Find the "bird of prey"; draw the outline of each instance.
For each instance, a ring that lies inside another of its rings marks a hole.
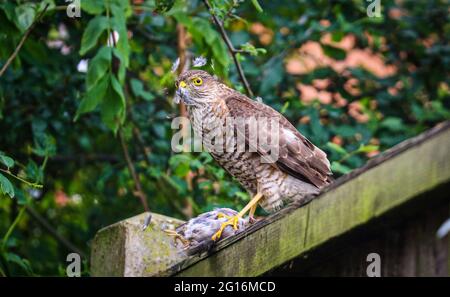
[[[253,198],[238,214],[229,218],[212,237],[213,241],[219,240],[224,229],[229,225],[238,230],[238,222],[248,211],[251,219],[258,204],[266,211],[270,213],[280,209],[283,205],[293,201],[302,202],[309,196],[318,194],[320,189],[331,182],[331,175],[330,164],[325,153],[314,145],[306,138],[282,115],[272,108],[264,104],[253,100],[220,82],[217,78],[202,70],[189,70],[179,75],[176,82],[175,102],[183,102],[187,107],[191,124],[193,125],[194,133],[201,138],[205,147],[216,161],[244,187]],[[250,125],[233,125],[232,134],[235,139],[245,141],[244,146],[239,146],[239,141],[230,142],[225,133],[231,119],[240,120],[249,118],[277,120],[277,125],[271,123],[263,128],[258,127],[259,131],[267,132],[269,140],[276,142],[278,151],[277,159],[271,159],[271,150],[261,144],[259,140],[255,141],[251,133]],[[216,142],[210,141],[211,135],[215,135]],[[221,143],[217,139],[222,136],[225,140]]]

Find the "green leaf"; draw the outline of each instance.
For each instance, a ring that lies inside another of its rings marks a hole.
[[[260,84],[259,94],[264,95],[268,93],[280,83],[283,78],[284,69],[283,60],[280,58],[274,58],[276,59],[271,59],[263,66],[263,70],[262,72],[263,76],[261,80],[265,83]]]
[[[76,116],[75,115],[75,120],[77,120],[81,114],[89,112],[94,110],[98,105],[98,104],[104,100],[106,92],[107,91],[110,79],[110,75],[108,74],[103,76],[97,84],[93,86],[90,90],[88,90],[81,102],[78,108]]]
[[[107,0],[110,5],[111,12],[113,16],[119,16],[128,17],[132,15],[133,11],[130,4],[133,1],[125,0]],[[151,7],[148,2],[141,6]]]
[[[11,158],[7,156],[0,154],[0,163],[3,163],[8,169],[14,166],[14,160]]]
[[[128,33],[126,25],[126,19],[123,13],[119,15],[117,12],[115,16],[111,18],[111,23],[112,29],[118,33],[119,37],[118,41],[117,39],[116,49],[120,52],[122,57],[122,61],[125,67],[128,67],[129,63],[130,48],[128,40]]]
[[[15,10],[16,6],[12,2],[4,1],[0,4],[0,9],[5,13],[6,17],[11,23],[15,23],[16,19],[16,15]]]
[[[26,3],[16,7],[15,11],[17,18],[15,21],[17,26],[22,32],[26,30],[30,27],[34,20],[35,16],[35,4],[33,3]]]
[[[379,146],[375,145],[362,145],[358,148],[357,152],[360,153],[367,153],[375,151],[379,149]]]
[[[31,39],[27,39],[23,46],[22,51],[23,55],[20,55],[23,59],[31,64],[35,65],[37,67],[46,67],[50,63],[48,55],[48,50],[45,44],[38,40]]]
[[[264,12],[263,11],[263,10],[258,1],[256,0],[251,0],[252,3],[256,10],[260,13]]]
[[[45,133],[35,137],[34,142],[34,147],[32,150],[32,152],[41,157],[43,157],[52,156],[56,154],[56,139],[51,135]]]
[[[347,154],[347,151],[342,147],[341,146],[331,142],[327,142],[327,147],[336,152],[340,154],[344,154],[343,155]]]
[[[156,6],[155,11],[159,13],[163,13],[169,11],[173,6],[175,2],[175,0],[155,0],[155,2]]]
[[[8,253],[5,254],[5,258],[8,262],[17,264],[20,267],[27,273],[30,275],[32,272],[30,264],[28,260],[24,259],[17,255],[18,254],[8,252]]]
[[[113,48],[113,63],[118,62],[114,60],[115,59],[117,59],[118,60],[119,66],[117,73],[117,77],[121,85],[123,85],[125,80],[126,73],[125,58],[121,52],[116,48]]]
[[[214,67],[218,74],[222,76],[227,76],[227,69],[231,61],[225,45],[218,32],[212,27],[211,23],[204,19],[197,17],[191,18],[187,18],[181,14],[173,14],[177,21],[185,25],[192,36],[196,45],[200,47],[202,50],[207,52],[207,56],[213,54],[210,60],[214,62]]]
[[[342,31],[336,31],[332,33],[331,38],[332,36],[332,41],[335,42],[340,42],[344,36],[344,32]]]
[[[142,81],[133,78],[133,79],[130,80],[131,89],[132,89],[134,95],[138,97],[141,97],[147,101],[150,101],[154,99],[154,95],[151,93],[144,90],[144,87]]]
[[[44,172],[43,168],[39,166],[32,160],[30,160],[27,165],[25,169],[26,176],[30,179],[35,181],[38,183],[42,183],[44,179]]]
[[[394,117],[387,117],[381,122],[380,127],[386,128],[390,130],[395,132],[399,132],[404,130],[404,126],[402,120],[402,119]]]
[[[81,45],[80,52],[79,50],[80,55],[84,55],[97,44],[98,39],[101,35],[109,26],[108,18],[104,16],[97,16],[90,20],[82,36]]]
[[[16,189],[15,195],[15,199],[16,199],[18,205],[24,205],[28,203],[27,197],[25,193],[20,189]]]
[[[332,171],[337,173],[346,174],[352,171],[352,169],[346,166],[341,164],[341,163],[333,161],[331,165],[331,167]]]
[[[8,195],[12,198],[13,198],[15,194],[13,185],[12,184],[5,176],[0,173],[0,188],[2,191],[2,193]]]
[[[90,0],[86,1],[81,1],[81,9],[82,9],[88,13],[91,14],[102,14],[105,9],[104,1],[102,0]]]
[[[176,154],[178,155],[173,155],[169,160],[170,167],[174,169],[174,171],[175,175],[179,177],[185,177],[188,173],[190,169],[191,157],[190,159],[189,155],[183,154]]]
[[[239,191],[235,193],[235,197],[236,196],[240,198],[245,201],[248,201],[250,197],[249,196],[247,192],[245,192]]]
[[[190,169],[189,163],[180,163],[176,168],[174,174],[180,177],[185,177],[188,173]]]
[[[322,44],[321,46],[325,54],[326,55],[337,60],[344,60],[346,57],[346,53],[345,51],[341,49],[330,45],[326,45]]]
[[[283,105],[280,111],[281,114],[284,114],[289,107],[290,103],[289,101],[286,101]]]
[[[251,44],[247,42],[248,43],[244,43],[246,44],[241,45],[241,49],[253,56],[257,56],[260,54],[265,54],[267,51],[263,48],[256,48]]]
[[[42,13],[41,12],[45,9],[43,8],[47,7],[47,11],[51,11],[51,10],[55,9],[56,5],[54,0],[42,0],[41,2],[36,5],[38,5],[36,9],[36,14]]]
[[[101,78],[105,76],[105,74],[108,70],[111,64],[112,56],[112,48],[105,46],[101,48],[93,59],[89,61],[87,76],[86,80],[88,89],[97,83]]]
[[[119,82],[115,76],[110,76],[110,86],[109,86],[104,99],[101,106],[101,113],[102,121],[115,133],[117,132],[119,125],[123,123],[125,119],[125,109],[126,105],[123,90]]]

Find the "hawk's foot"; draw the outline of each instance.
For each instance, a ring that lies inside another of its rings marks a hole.
[[[229,216],[223,213],[220,212],[218,213],[216,218],[218,219],[223,218],[231,219],[232,217],[233,216]]]
[[[232,226],[234,230],[237,230],[238,228],[239,217],[238,215],[231,217],[222,214],[222,217],[226,217],[229,220],[221,224],[221,226],[219,229],[211,238],[213,241],[217,241],[221,237],[222,233],[227,226]],[[219,219],[219,215],[221,215],[220,213],[218,216]]]

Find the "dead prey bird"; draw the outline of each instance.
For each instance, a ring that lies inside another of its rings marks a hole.
[[[165,232],[174,237],[174,239],[177,245],[181,243],[184,250],[190,255],[207,250],[213,246],[214,242],[211,238],[216,231],[220,229],[221,225],[238,214],[237,211],[227,208],[219,208],[202,214],[197,217],[191,219],[185,223],[177,227],[175,231],[171,230],[165,230]],[[237,226],[236,230],[233,226],[229,225],[223,229],[221,239],[223,239],[234,235],[244,230],[249,224],[248,220],[241,218],[237,221]]]

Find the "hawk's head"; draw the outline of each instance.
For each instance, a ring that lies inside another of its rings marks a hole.
[[[212,76],[208,73],[204,71],[200,70],[191,70],[183,73],[179,76],[176,82],[176,92],[174,100],[176,104],[181,101],[189,106],[198,107],[209,103],[213,101],[217,100],[217,93],[219,82]]]

